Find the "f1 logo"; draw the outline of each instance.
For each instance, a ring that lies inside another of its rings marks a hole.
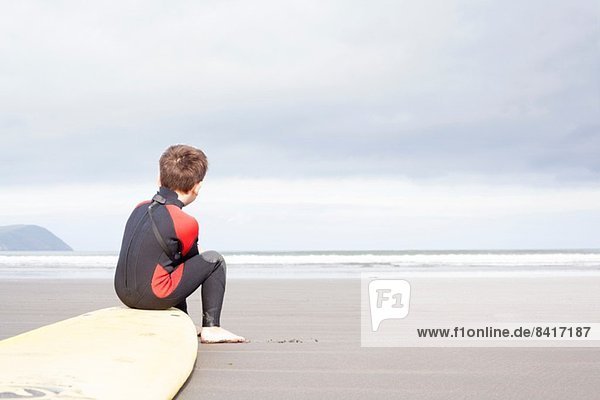
[[[410,285],[406,280],[396,279],[376,279],[369,282],[369,299],[371,315],[371,325],[373,333],[378,331],[380,325],[383,320],[390,319],[401,319],[406,317],[409,311],[410,297]]]

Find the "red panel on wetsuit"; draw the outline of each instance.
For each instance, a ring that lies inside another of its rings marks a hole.
[[[184,212],[178,207],[174,205],[165,205],[170,214],[173,221],[175,232],[178,239],[182,245],[182,254],[186,255],[195,243],[198,237],[198,233],[199,229],[197,221],[192,217]]]
[[[184,264],[182,263],[170,274],[166,271],[162,265],[158,264],[156,265],[151,284],[153,293],[159,298],[164,298],[171,294],[175,290],[179,283],[181,279],[183,272],[184,268]]]

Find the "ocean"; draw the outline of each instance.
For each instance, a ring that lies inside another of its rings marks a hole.
[[[361,272],[377,273],[392,272],[406,277],[423,276],[571,276],[600,276],[600,249],[585,250],[561,250],[425,251],[309,251],[287,252],[223,252],[227,263],[227,273],[229,279],[279,279],[360,278]],[[118,256],[118,252],[0,252],[0,279],[112,279]]]

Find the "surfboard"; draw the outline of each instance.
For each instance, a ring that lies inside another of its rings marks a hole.
[[[123,307],[113,307],[88,313],[43,327],[0,341],[0,399],[172,399],[185,382],[193,369],[197,354],[198,340],[195,325],[187,314],[174,308],[166,310],[136,310]]]

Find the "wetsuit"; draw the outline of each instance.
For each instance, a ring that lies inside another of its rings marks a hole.
[[[220,326],[220,315],[224,296],[226,265],[222,256],[216,251],[199,252],[197,243],[198,239],[198,224],[195,219],[182,211],[183,204],[174,191],[161,187],[155,197],[161,199],[163,204],[152,201],[145,201],[137,205],[127,222],[117,265],[114,282],[116,293],[123,303],[131,308],[146,309],[164,309],[175,306],[187,313],[186,298],[202,285],[203,326]]]

